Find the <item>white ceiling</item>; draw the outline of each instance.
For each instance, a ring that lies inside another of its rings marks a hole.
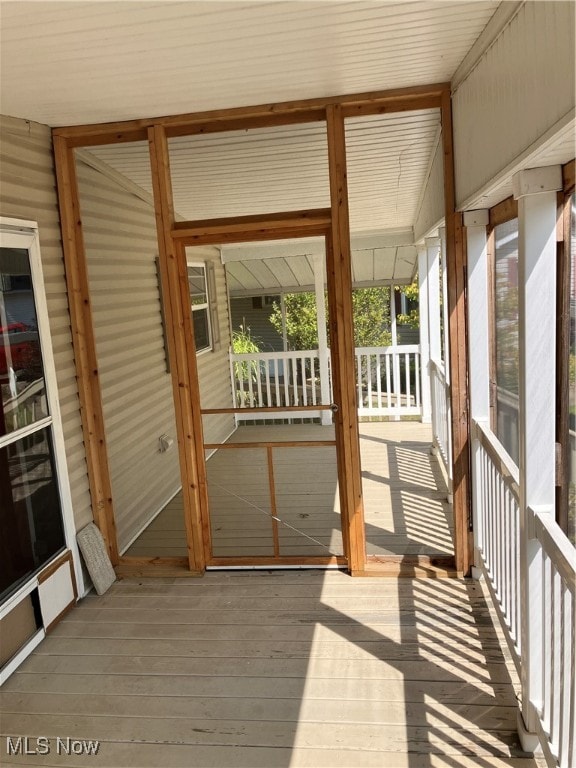
[[[185,137],[170,140],[170,161],[175,207],[182,219],[196,220],[330,207],[326,134],[325,124],[305,124],[301,125]],[[440,133],[439,110],[432,109],[374,117],[350,119],[346,124],[347,157],[351,232],[362,232],[411,227],[415,218],[420,195],[429,167],[431,154]],[[152,193],[148,148],[144,142],[90,148],[90,153],[146,190]]]
[[[234,2],[207,1],[163,2],[75,2],[5,2],[1,3],[0,29],[3,113],[55,126],[136,118],[384,89],[449,81],[500,3],[481,0],[409,2],[350,1]]]

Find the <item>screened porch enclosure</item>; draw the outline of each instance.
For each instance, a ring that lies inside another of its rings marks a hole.
[[[304,442],[331,441],[334,437],[334,427],[317,424],[272,424],[265,426],[241,426],[229,440],[234,443],[253,444],[272,443],[275,502],[272,509],[269,467],[266,448],[219,448],[207,462],[213,556],[220,562],[229,557],[274,557],[274,523],[276,523],[280,557],[342,557],[343,551],[335,451],[332,446],[306,447]],[[453,555],[451,506],[447,500],[447,488],[436,458],[430,452],[432,437],[431,426],[417,422],[378,422],[359,424],[364,496],[367,557],[421,556],[446,559]],[[137,557],[165,556],[170,557],[186,556],[186,547],[181,494],[177,494],[127,551],[127,555]]]

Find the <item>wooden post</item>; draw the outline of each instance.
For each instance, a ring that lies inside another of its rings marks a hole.
[[[317,314],[318,341],[319,361],[319,368],[321,395],[321,404],[326,405],[330,404],[329,362],[328,358],[329,354],[327,338],[326,323],[325,287],[325,281],[324,277],[325,269],[325,256],[321,254],[317,254],[314,258],[314,269],[315,291]],[[326,411],[321,411],[321,421],[322,425],[328,425],[332,424],[332,418],[330,413]]]
[[[530,509],[549,514],[553,520],[555,499],[555,412],[556,367],[555,362],[556,324],[556,192],[562,189],[562,173],[559,165],[518,172],[513,178],[514,195],[518,202],[519,248],[518,276],[519,342],[519,440],[520,518],[521,646],[522,719],[519,723],[520,738],[525,749],[537,744],[538,713],[543,697],[542,663],[542,623],[544,615],[541,554],[535,540]]]
[[[155,205],[160,267],[165,294],[165,312],[170,355],[173,362],[172,377],[179,451],[189,567],[193,571],[205,571],[206,551],[210,552],[210,536],[200,401],[184,246],[180,242],[176,247],[170,234],[174,224],[174,214],[169,163],[168,144],[163,126],[155,126],[148,129],[153,189]]]
[[[429,279],[427,253],[427,247],[419,247],[418,252],[419,311],[420,321],[420,354],[422,415],[421,419],[422,423],[430,423],[432,418],[431,391],[430,360],[429,321],[429,289],[428,285]]]
[[[398,344],[397,327],[396,298],[395,288],[393,283],[390,284],[390,302],[389,306],[390,314],[391,342],[393,348],[392,359],[392,387],[395,401],[394,414],[391,418],[395,421],[399,421],[400,417],[399,413],[401,405],[401,385],[400,364],[399,355],[397,351]]]
[[[446,250],[446,265],[448,285],[448,306],[450,333],[450,365],[453,463],[453,500],[455,563],[457,571],[467,574],[471,565],[473,540],[469,533],[470,514],[469,509],[470,476],[467,359],[468,340],[467,335],[465,293],[466,271],[466,258],[463,234],[462,214],[456,212],[452,126],[451,94],[447,89],[441,97],[441,113],[445,204]]]
[[[327,277],[330,313],[331,349],[334,397],[339,409],[335,415],[339,485],[341,504],[342,527],[345,550],[351,574],[360,573],[365,570],[365,536],[357,408],[357,399],[355,381],[355,354],[352,301],[352,280],[344,120],[341,105],[329,105],[326,110],[332,220],[330,235],[327,239]]]
[[[468,307],[470,416],[477,422],[483,422],[488,426],[490,415],[489,391],[490,387],[489,300],[487,238],[487,228],[489,221],[489,210],[477,210],[464,213],[464,223],[466,230],[468,265]],[[472,500],[474,527],[474,561],[473,576],[479,579],[481,560],[480,555],[483,545],[480,535],[480,528],[477,523],[482,490],[479,485],[480,468],[479,463],[479,443],[475,440],[472,446],[472,463],[473,489]]]
[[[96,524],[103,535],[112,564],[117,565],[119,559],[117,541],[101,394],[90,298],[85,247],[84,243],[74,153],[67,145],[66,139],[56,136],[54,140],[54,151],[65,269],[82,426],[93,515]]]

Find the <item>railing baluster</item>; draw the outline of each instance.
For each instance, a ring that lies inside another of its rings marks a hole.
[[[379,410],[382,406],[381,398],[382,396],[381,381],[381,356],[380,352],[376,352],[376,376],[377,398],[377,407]]]
[[[302,387],[302,393],[303,405],[307,406],[308,402],[307,391],[306,363],[306,358],[304,357],[299,358],[301,371]]]
[[[262,381],[262,363],[259,358],[256,363],[257,377],[258,406],[260,407],[263,406]]]
[[[361,359],[361,355],[357,350],[356,355],[357,379],[357,384],[358,400],[359,412],[364,410],[362,380],[361,366],[362,368]]]
[[[272,403],[271,384],[270,369],[270,365],[268,359],[265,362],[265,377],[267,402],[266,405],[271,407]]]
[[[299,405],[298,384],[298,376],[297,359],[293,357],[292,362],[292,381],[293,401],[293,405]]]
[[[279,371],[278,360],[276,357],[274,360],[274,383],[275,391],[276,405],[281,405],[281,399],[279,381]]]
[[[311,382],[311,388],[312,404],[315,405],[317,404],[316,379],[315,360],[317,359],[310,355]]]

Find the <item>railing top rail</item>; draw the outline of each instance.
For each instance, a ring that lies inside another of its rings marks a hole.
[[[472,437],[478,439],[496,466],[499,472],[508,482],[510,489],[518,502],[519,500],[519,487],[520,481],[518,468],[512,459],[502,446],[496,435],[490,429],[486,424],[481,424],[472,419]]]
[[[576,548],[571,543],[564,532],[556,522],[551,512],[541,512],[528,508],[534,520],[534,530],[536,537],[541,543],[557,570],[565,579],[567,588],[574,594],[576,593]]]
[[[249,361],[257,359],[268,360],[279,359],[299,359],[303,357],[318,357],[319,353],[319,350],[286,351],[265,352],[243,353],[231,353],[232,360],[237,361],[241,361],[245,360]]]
[[[392,354],[397,353],[401,354],[420,353],[420,346],[416,343],[411,345],[396,345],[369,347],[356,347],[355,350],[356,355],[363,354]]]

